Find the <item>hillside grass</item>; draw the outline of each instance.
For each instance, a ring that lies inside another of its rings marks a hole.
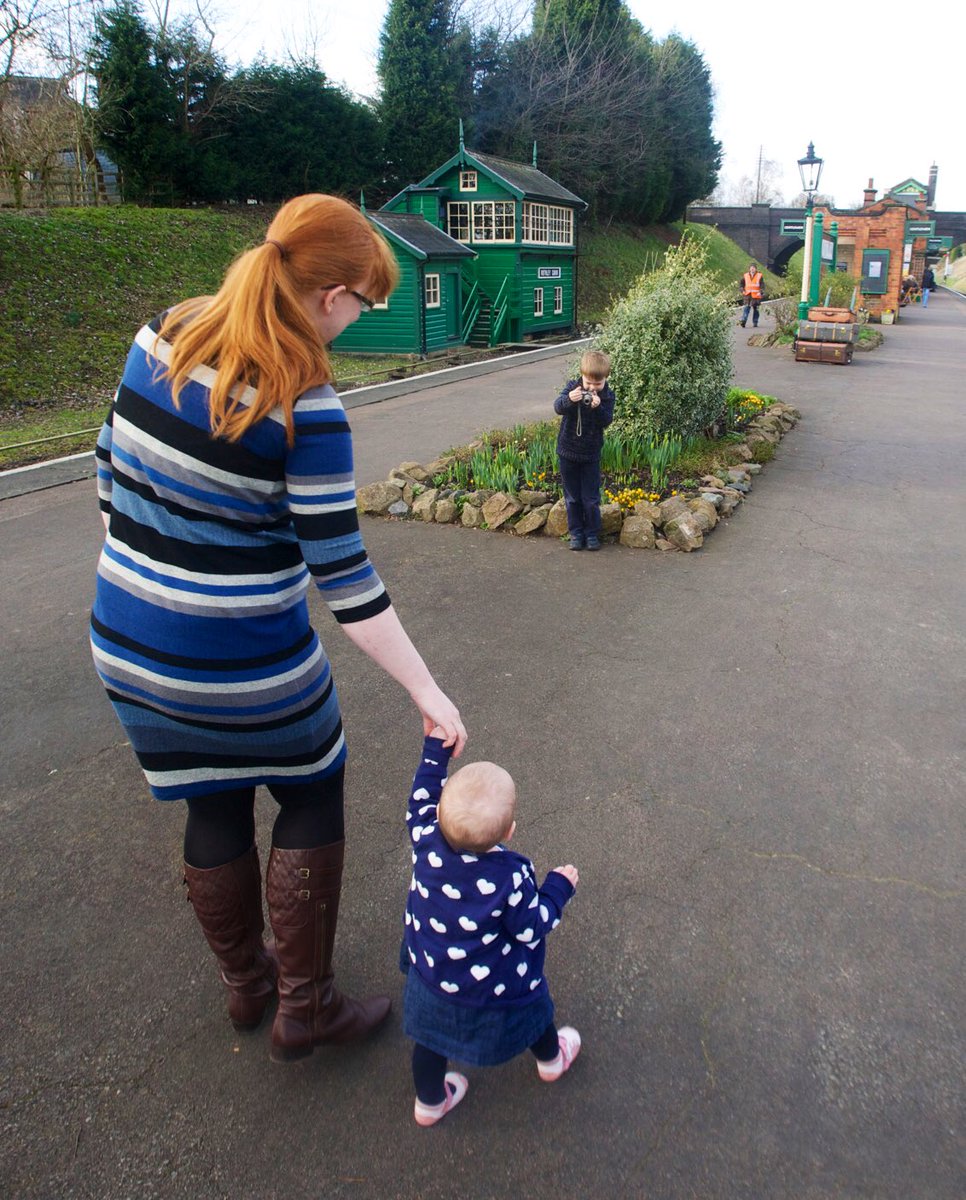
[[[41,213],[0,212],[0,468],[89,449],[107,412],[136,328],[172,303],[216,290],[228,264],[242,251],[261,239],[271,214],[265,209],[175,210],[124,207],[64,209]],[[578,318],[583,328],[600,324],[610,306],[643,273],[660,265],[668,247],[680,239],[683,225],[644,228],[622,225],[581,229],[578,266]],[[693,225],[687,229],[707,247],[709,266],[724,286],[736,289],[748,255],[713,228]],[[412,370],[412,356],[336,357],[333,362],[341,383],[362,383],[386,377],[388,371]],[[27,449],[16,446],[42,438],[58,439]],[[777,295],[778,281],[769,277],[769,295]]]
[[[749,254],[712,226],[677,223],[671,225],[639,228],[625,225],[613,225],[581,230],[579,244],[578,277],[578,320],[582,326],[600,325],[614,302],[622,296],[642,273],[659,267],[669,246],[677,244],[685,232],[699,241],[706,251],[708,269],[724,289],[733,291],[735,302],[739,299],[741,278],[748,266]],[[773,298],[786,293],[786,284],[783,278],[763,270],[767,295]]]

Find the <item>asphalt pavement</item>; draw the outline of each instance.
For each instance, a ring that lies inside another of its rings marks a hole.
[[[0,1195],[13,1198],[348,1197],[370,1200],[629,1197],[651,1200],[958,1200],[963,1194],[963,846],[966,560],[966,418],[963,386],[966,304],[942,291],[885,332],[885,345],[846,367],[795,363],[788,350],[751,348],[735,328],[735,381],[797,404],[802,416],[737,512],[692,555],[605,547],[598,555],[572,554],[554,540],[367,519],[366,543],[418,648],[461,707],[472,737],[465,758],[495,759],[515,775],[519,799],[517,843],[544,870],[572,860],[581,872],[579,893],[548,946],[548,973],[560,1020],[580,1029],[585,1048],[568,1075],[548,1087],[527,1059],[470,1074],[468,1099],[432,1131],[414,1125],[408,1047],[397,1012],[368,1045],[319,1051],[298,1067],[268,1062],[268,1030],[237,1036],[227,1022],[218,975],[180,887],[181,806],[154,804],[90,664],[86,628],[101,530],[90,478],[0,501],[0,697],[4,1028],[0,1077]],[[395,964],[410,863],[402,818],[421,733],[409,700],[351,646],[313,597],[313,611],[336,670],[350,747],[347,868],[337,948],[338,980],[347,991],[402,988]],[[425,460],[487,428],[546,415],[569,362],[566,353],[351,409],[359,482],[371,482],[408,457]],[[258,799],[259,842],[267,853],[273,803]]]

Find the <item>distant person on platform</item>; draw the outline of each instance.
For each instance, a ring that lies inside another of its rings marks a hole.
[[[753,327],[757,327],[759,322],[759,308],[764,292],[764,284],[763,277],[756,263],[752,261],[742,279],[742,294],[744,301],[743,313],[739,325],[745,327],[750,312],[752,315]]]
[[[923,273],[921,286],[922,298],[922,307],[927,308],[930,291],[935,289],[935,277],[932,268],[927,266]]]

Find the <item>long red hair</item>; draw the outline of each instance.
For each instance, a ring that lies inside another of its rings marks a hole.
[[[285,203],[271,223],[263,243],[236,258],[215,297],[194,297],[168,311],[159,334],[174,348],[161,374],[169,379],[175,405],[192,369],[205,365],[217,373],[210,391],[210,416],[212,435],[236,442],[248,428],[279,407],[284,415],[289,445],[294,441],[294,401],[306,390],[333,380],[328,352],[302,303],[316,287],[341,284],[351,289],[365,283],[369,295],[384,300],[398,283],[399,267],[386,241],[356,206],[340,198],[322,194],[306,194]],[[255,389],[254,396],[241,397],[248,386]]]

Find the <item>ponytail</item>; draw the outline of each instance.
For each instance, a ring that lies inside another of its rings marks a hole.
[[[385,299],[398,282],[398,264],[382,236],[355,206],[337,197],[315,194],[295,198],[282,207],[271,224],[264,242],[242,254],[230,267],[216,296],[188,300],[168,311],[158,335],[173,345],[169,361],[159,372],[168,377],[175,406],[194,368],[205,364],[216,372],[208,400],[212,435],[236,442],[248,428],[279,408],[283,412],[289,446],[294,442],[294,403],[305,390],[333,381],[327,349],[308,316],[303,301],[316,288],[340,283],[350,288],[365,282],[370,294]]]

